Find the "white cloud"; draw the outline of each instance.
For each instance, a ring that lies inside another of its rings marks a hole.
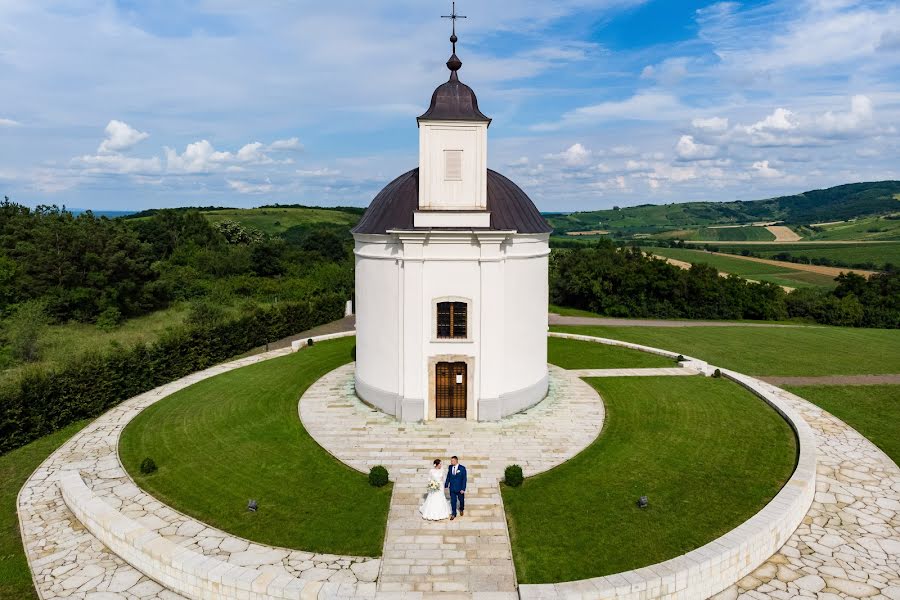
[[[232,156],[230,152],[218,152],[209,141],[204,139],[187,145],[184,152],[179,155],[176,150],[168,147],[164,148],[166,159],[167,169],[172,172],[195,173],[202,173],[209,172],[218,168],[223,164],[231,160]]]
[[[829,111],[814,120],[816,125],[824,133],[842,134],[857,131],[872,124],[873,120],[873,109],[871,100],[866,95],[857,95],[852,97],[850,111],[845,113],[836,113]]]
[[[15,120],[6,118],[0,118],[0,127],[14,127],[22,125],[21,123]]]
[[[161,162],[158,157],[142,158],[131,157],[120,154],[101,154],[97,155],[84,155],[73,160],[75,165],[82,167],[82,172],[93,174],[153,174],[161,172]]]
[[[139,131],[133,128],[125,122],[113,119],[109,121],[105,129],[106,135],[106,139],[101,142],[98,148],[98,153],[110,153],[121,152],[130,149],[143,140],[149,137],[148,133]]]
[[[692,126],[696,129],[704,132],[713,133],[721,133],[727,131],[729,125],[729,121],[727,118],[717,117],[711,117],[709,118],[694,118],[692,121]]]
[[[581,167],[587,165],[591,160],[593,152],[580,143],[575,143],[564,151],[558,154],[549,154],[544,157],[548,159],[561,161],[565,165],[571,167]]]
[[[782,108],[776,108],[774,112],[766,117],[762,120],[744,128],[750,134],[769,131],[786,131],[796,129],[797,125],[792,111]]]
[[[784,173],[770,166],[770,162],[767,160],[753,162],[751,168],[758,177],[769,179],[782,177]]]
[[[297,137],[292,137],[288,139],[277,140],[268,145],[268,149],[271,151],[282,151],[289,150],[298,151],[303,149],[303,146]]]
[[[684,112],[684,108],[674,95],[658,92],[641,92],[623,100],[602,102],[597,104],[581,107],[565,113],[559,121],[534,125],[532,129],[536,131],[550,131],[571,126],[577,126],[614,120],[643,120],[648,121],[667,120]]]
[[[270,192],[275,188],[268,179],[263,183],[256,183],[239,180],[226,179],[226,181],[230,189],[242,194],[261,194]]]
[[[677,143],[675,147],[676,156],[681,160],[686,161],[711,159],[715,156],[718,149],[714,146],[697,143],[692,135],[682,135]]]
[[[341,174],[341,170],[331,169],[327,167],[322,167],[322,168],[307,170],[297,170],[296,173],[303,177],[317,178],[326,177],[333,177]]]
[[[644,79],[654,80],[665,86],[671,86],[677,84],[688,75],[688,64],[691,60],[686,57],[676,57],[672,58],[668,58],[656,65],[648,65],[644,67],[641,73],[641,78]]]

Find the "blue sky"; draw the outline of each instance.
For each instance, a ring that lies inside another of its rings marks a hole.
[[[448,2],[430,0],[295,2],[120,0],[0,0],[0,193],[26,204],[51,203],[110,210],[189,205],[253,206],[271,202],[364,206],[389,179],[417,165],[416,118],[427,106],[433,88],[447,78]],[[900,179],[900,5],[897,1],[801,0],[766,2],[707,2],[660,0],[520,0],[513,2],[460,0],[461,79],[476,89],[482,110],[494,119],[489,132],[489,165],[517,181],[543,210],[572,210],[697,200],[753,199],[856,181]]]

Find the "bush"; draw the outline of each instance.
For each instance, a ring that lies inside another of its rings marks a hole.
[[[124,319],[122,314],[116,307],[110,307],[101,312],[96,321],[96,327],[102,331],[111,331],[119,327],[122,323]]]
[[[40,337],[48,323],[45,304],[40,301],[32,300],[19,305],[14,314],[7,320],[5,335],[11,348],[13,358],[18,361],[25,362],[34,362],[40,359]]]
[[[342,295],[323,295],[309,303],[282,303],[270,309],[249,312],[239,318],[208,327],[184,327],[171,330],[151,344],[139,344],[125,350],[114,349],[86,354],[59,368],[45,370],[27,369],[19,380],[0,389],[0,455],[78,420],[95,417],[124,400],[191,373],[207,368],[271,341],[283,338],[342,317],[345,303]]]
[[[374,487],[382,487],[388,484],[389,480],[388,472],[386,468],[380,465],[371,468],[368,478],[369,484]]]
[[[517,487],[521,486],[524,480],[524,475],[521,466],[514,464],[513,465],[507,466],[504,473],[504,480],[505,484],[511,487]]]
[[[158,470],[157,466],[154,460],[150,457],[146,457],[140,464],[139,470],[142,474],[147,475],[154,473]]]
[[[680,353],[676,359],[676,362],[683,362],[685,361],[685,357],[682,355]]]
[[[721,378],[722,376],[721,370],[718,368],[716,368],[713,374],[713,377],[716,378]]]

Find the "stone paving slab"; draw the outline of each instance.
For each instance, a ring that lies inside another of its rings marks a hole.
[[[65,505],[57,483],[62,472],[77,469],[91,490],[114,508],[180,546],[194,550],[206,556],[215,556],[231,564],[271,571],[274,575],[287,574],[307,580],[346,584],[345,589],[352,587],[348,595],[374,595],[374,583],[380,567],[380,559],[318,554],[256,544],[211,527],[174,510],[138,488],[119,463],[117,450],[119,437],[126,424],[148,406],[194,383],[231,370],[290,353],[290,349],[281,349],[216,366],[137,396],[112,409],[83,429],[47,459],[29,479],[19,493],[18,510],[24,545],[39,597],[43,600],[66,598],[93,600],[128,598],[174,600],[182,598],[149,579],[114,555],[83,527]]]
[[[378,588],[380,594],[413,594],[456,593],[471,597],[474,593],[516,596],[516,580],[499,483],[506,465],[520,464],[527,475],[534,475],[570,459],[597,438],[604,420],[603,402],[592,387],[560,368],[550,367],[550,391],[547,398],[532,409],[493,423],[445,419],[421,423],[402,423],[362,403],[354,393],[353,381],[354,365],[350,364],[329,373],[308,389],[298,407],[304,426],[317,442],[342,461],[363,472],[380,463],[389,470],[394,486]],[[451,522],[426,522],[417,511],[424,498],[432,460],[442,458],[447,466],[451,455],[459,455],[469,474],[465,516]]]

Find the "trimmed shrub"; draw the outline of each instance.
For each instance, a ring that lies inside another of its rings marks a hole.
[[[511,487],[517,487],[521,486],[524,480],[524,475],[521,466],[514,464],[506,467],[504,474],[504,480],[505,484]]]
[[[677,362],[683,362],[686,360],[684,356],[682,355],[678,355],[678,356],[676,359]]]
[[[388,472],[386,468],[380,465],[379,465],[372,468],[368,476],[369,484],[374,487],[382,487],[388,484],[389,480]]]
[[[721,370],[718,368],[716,368],[713,374],[713,377],[716,378],[721,378],[722,376]]]
[[[154,473],[158,470],[157,466],[154,460],[150,457],[146,457],[140,464],[139,468],[141,473],[147,475]]]
[[[81,419],[96,417],[122,401],[166,383],[222,362],[252,349],[343,317],[345,300],[340,294],[323,295],[308,303],[281,303],[271,308],[250,311],[233,320],[173,329],[151,344],[138,344],[126,349],[113,349],[85,354],[56,369],[27,369],[19,380],[0,387],[0,455]]]

